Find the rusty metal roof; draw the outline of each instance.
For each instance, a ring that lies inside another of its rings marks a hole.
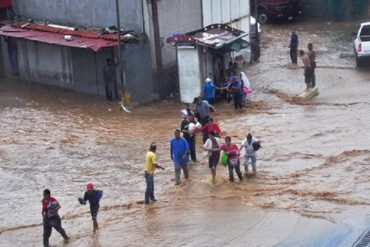
[[[194,31],[184,34],[177,34],[173,35],[167,39],[167,43],[175,46],[178,45],[199,45],[207,47],[214,49],[221,49],[226,46],[248,35],[246,32],[236,29],[224,24],[212,24],[202,29]]]
[[[11,37],[19,38],[51,44],[66,46],[78,48],[92,49],[94,51],[98,51],[102,48],[107,47],[117,46],[119,42],[114,41],[89,37],[83,37],[75,35],[71,35],[73,40],[69,41],[65,40],[64,36],[65,34],[49,32],[32,30],[28,29],[24,29],[10,26],[11,25],[5,25],[0,30],[0,35]]]

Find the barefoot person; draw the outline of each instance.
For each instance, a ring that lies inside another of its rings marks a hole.
[[[156,152],[157,147],[156,146],[156,142],[155,144],[154,142],[150,144],[149,150],[146,155],[145,160],[145,171],[146,187],[144,203],[145,205],[149,205],[150,199],[153,203],[154,202],[156,201],[154,194],[154,172],[156,168],[164,170],[164,167],[163,167],[158,164]]]
[[[98,226],[97,217],[100,206],[100,199],[101,199],[103,195],[103,191],[94,189],[94,186],[92,182],[89,182],[86,187],[86,191],[83,198],[78,199],[81,205],[86,205],[86,202],[89,201],[90,207],[90,211],[93,223],[93,229],[94,233],[97,229],[98,231]]]
[[[306,90],[309,90],[311,87],[311,64],[309,56],[302,50],[300,50],[300,57],[304,65],[304,74],[306,86]]]
[[[243,179],[240,169],[239,149],[238,148],[236,145],[231,143],[231,137],[227,136],[226,138],[225,136],[225,143],[226,144],[222,145],[221,150],[225,151],[228,155],[229,156],[228,163],[229,173],[230,181],[233,182],[234,182],[234,168],[240,180],[242,183]]]
[[[220,158],[221,145],[221,141],[220,138],[216,137],[214,131],[210,131],[208,134],[209,136],[209,140],[208,138],[204,145],[204,150],[209,152],[208,153],[209,163],[209,168],[211,169],[212,179],[212,184],[215,184],[216,180],[216,168]]]
[[[180,177],[181,173],[181,169],[182,169],[186,180],[187,179],[189,178],[188,164],[189,158],[189,147],[188,143],[184,138],[180,136],[181,131],[177,128],[174,132],[174,137],[171,141],[170,144],[170,152],[171,160],[174,162],[175,174],[176,185],[179,185],[181,182]]]
[[[66,233],[61,224],[61,219],[58,213],[58,211],[61,207],[59,203],[56,199],[56,198],[51,196],[51,193],[49,189],[45,189],[43,193],[42,205],[43,227],[43,243],[44,247],[49,247],[49,239],[51,235],[52,231],[52,227],[53,228],[62,235],[62,237],[66,240],[70,239],[69,238]]]

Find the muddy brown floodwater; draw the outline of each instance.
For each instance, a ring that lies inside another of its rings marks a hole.
[[[246,72],[252,81],[254,93],[250,95],[247,111],[243,113],[234,112],[230,104],[216,103],[218,113],[215,117],[225,134],[232,136],[234,142],[239,143],[249,131],[261,140],[263,148],[258,153],[258,176],[239,183],[229,183],[226,169],[219,165],[216,186],[211,186],[207,162],[198,140],[198,155],[200,162],[190,166],[191,180],[178,187],[174,186],[173,171],[168,148],[173,129],[179,126],[181,104],[172,102],[155,103],[149,106],[135,107],[131,115],[120,112],[117,105],[92,96],[27,83],[1,81],[0,89],[0,246],[40,246],[42,242],[41,199],[43,188],[49,188],[62,204],[63,225],[72,238],[67,244],[55,232],[51,238],[52,246],[350,246],[370,224],[369,206],[370,202],[370,113],[370,71],[366,69],[355,69],[350,33],[356,28],[358,22],[333,23],[321,21],[301,21],[296,23],[263,26],[262,55],[259,63],[247,68]],[[305,89],[302,69],[289,69],[289,32],[296,29],[303,47],[311,40],[318,52],[317,83],[321,94],[309,102],[300,102],[294,97]],[[151,141],[157,141],[159,161],[167,170],[156,172],[155,189],[158,202],[148,207],[142,205],[145,186],[143,175],[143,157]],[[77,197],[82,196],[87,181],[93,181],[104,193],[99,216],[100,230],[94,236],[88,207],[78,205]]]

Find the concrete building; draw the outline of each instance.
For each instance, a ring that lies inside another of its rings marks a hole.
[[[17,60],[19,73],[12,73],[7,50],[7,44],[2,39],[2,56],[3,76],[7,78],[17,78],[22,80],[38,82],[72,89],[76,91],[101,95],[105,95],[103,69],[107,58],[116,57],[118,53],[117,46],[105,47],[96,52],[88,49],[75,48],[61,42],[57,45],[41,41],[36,41],[25,38],[13,38],[17,49]],[[46,0],[13,0],[13,9],[20,18],[31,19],[81,28],[84,27],[89,28],[93,27],[102,28],[117,25],[116,16],[115,1],[87,0],[52,1]],[[122,45],[124,67],[125,85],[133,100],[140,102],[151,100],[157,97],[153,88],[153,79],[150,73],[143,73],[143,71],[151,71],[151,62],[150,43],[144,38],[136,43]],[[121,24],[123,30],[131,30],[142,36],[144,32],[143,9],[142,1],[134,0],[120,0]],[[120,85],[119,74],[117,74],[118,90]]]
[[[157,59],[153,59],[153,66],[155,74],[162,72],[162,83],[157,83],[157,88],[161,88],[162,93],[168,94],[173,91],[179,92],[177,58],[176,48],[166,43],[167,38],[175,34],[182,34],[197,30],[214,23],[227,24],[234,28],[239,29],[249,34],[250,20],[250,10],[249,1],[243,0],[162,0],[157,3],[158,12],[159,46],[155,46],[155,34],[153,24],[156,23],[150,20],[153,15],[153,1],[147,1],[146,9],[144,8],[145,21],[146,25],[145,30],[151,42],[152,52],[152,57]],[[249,60],[249,54],[242,53],[240,54],[233,54],[235,58],[240,55]],[[251,40],[248,34],[245,38],[246,42]]]
[[[147,37],[134,44],[127,44],[123,47],[125,74],[125,84],[134,101],[144,101],[151,100],[160,96],[165,97],[174,91],[178,91],[177,57],[175,48],[165,43],[165,39],[175,33],[185,33],[199,29],[213,22],[224,23],[249,33],[249,1],[240,0],[119,0],[121,17],[120,22],[122,29],[130,30]],[[117,47],[103,48],[96,52],[86,49],[82,49],[19,38],[15,38],[18,51],[17,53],[19,72],[15,77],[21,79],[65,87],[82,92],[104,95],[104,85],[102,71],[106,58],[117,56],[118,52]],[[81,28],[88,28],[93,27],[102,28],[116,25],[116,15],[115,0],[63,0],[59,1],[41,0],[13,0],[13,9],[19,17]],[[14,77],[11,72],[6,43],[1,40],[3,76],[10,78]]]

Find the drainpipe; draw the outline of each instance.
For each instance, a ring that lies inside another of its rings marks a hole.
[[[153,29],[155,45],[156,66],[156,71],[157,89],[159,93],[160,98],[164,99],[163,84],[162,82],[163,78],[163,68],[162,55],[161,48],[160,33],[159,20],[158,9],[157,0],[151,0]]]
[[[125,99],[125,77],[124,73],[123,58],[122,60],[123,53],[121,49],[121,34],[120,15],[119,0],[115,0],[116,2],[116,15],[117,19],[118,37],[118,54],[119,66],[119,70],[121,85],[122,95],[121,100]]]

